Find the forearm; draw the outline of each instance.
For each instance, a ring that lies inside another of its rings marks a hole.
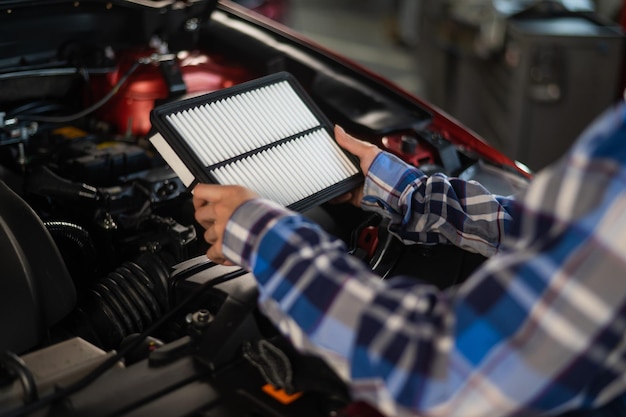
[[[361,307],[370,302],[374,292],[382,288],[382,282],[366,265],[356,258],[348,255],[344,243],[323,231],[319,226],[301,216],[263,200],[255,200],[247,203],[238,209],[228,227],[224,241],[224,254],[233,261],[252,271],[259,284],[261,302],[271,299],[275,300],[283,311],[290,315],[311,338],[325,346],[346,356],[350,354],[346,349],[346,342],[337,340],[338,344],[333,346],[333,340],[324,340],[324,329],[317,327],[323,324],[323,318],[331,316],[341,321],[340,325],[345,327],[346,334],[352,333],[358,324]],[[344,287],[349,280],[356,280],[357,285],[348,289]],[[347,311],[336,311],[343,306],[351,306]]]
[[[366,178],[362,205],[364,209],[378,212],[391,219],[390,230],[406,242],[441,243],[452,243],[462,248],[489,256],[498,250],[511,220],[509,200],[492,194],[478,183],[439,175],[427,176],[417,169],[388,154],[381,154],[375,160]]]

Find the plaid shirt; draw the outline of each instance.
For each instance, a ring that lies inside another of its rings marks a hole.
[[[626,109],[621,105],[606,114],[581,136],[575,147],[564,158],[535,177],[524,194],[514,199],[495,197],[477,184],[437,175],[429,177],[384,152],[376,158],[365,181],[364,208],[385,213],[390,219],[390,229],[404,241],[447,242],[491,257],[461,285],[442,291],[413,279],[398,277],[382,281],[358,260],[346,254],[345,246],[303,217],[260,199],[243,204],[230,219],[223,243],[226,257],[253,271],[259,283],[262,307],[296,345],[323,355],[352,385],[355,397],[370,400],[389,415],[463,416],[530,416],[549,410],[558,412],[573,408],[596,407],[626,392],[626,285],[620,281],[626,280]]]

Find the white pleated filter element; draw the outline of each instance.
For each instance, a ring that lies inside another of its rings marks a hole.
[[[358,173],[358,169],[339,147],[329,133],[297,94],[288,81],[281,81],[192,108],[170,114],[165,117],[188,144],[220,184],[238,184],[248,187],[264,197],[283,205],[288,206],[338,183]]]

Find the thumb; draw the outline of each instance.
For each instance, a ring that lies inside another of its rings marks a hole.
[[[368,143],[363,141],[359,140],[345,132],[343,128],[337,125],[336,125],[334,129],[335,138],[340,146],[349,152],[353,154],[358,157],[367,149]]]
[[[364,174],[368,172],[372,162],[381,150],[376,145],[356,138],[346,133],[344,129],[339,126],[335,126],[334,131],[336,141],[342,148],[359,158],[361,168]]]

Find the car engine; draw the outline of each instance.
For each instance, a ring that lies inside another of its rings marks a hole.
[[[259,320],[274,339],[278,335],[265,319],[256,317],[254,326],[249,323],[255,311],[256,290],[250,277],[238,268],[225,268],[209,262],[203,254],[208,247],[201,238],[203,232],[194,219],[190,193],[147,140],[151,134],[150,111],[160,103],[218,90],[254,78],[256,73],[232,61],[197,51],[170,51],[166,43],[154,36],[146,47],[124,49],[66,46],[60,67],[7,72],[0,77],[0,88],[5,92],[0,109],[0,167],[3,237],[14,243],[1,249],[7,275],[3,283],[1,331],[5,382],[0,388],[0,409],[8,410],[22,403],[27,405],[50,393],[55,384],[75,380],[110,359],[118,350],[124,353],[124,368],[148,358],[169,363],[172,359],[153,350],[172,343],[202,345],[207,336],[205,325],[210,322],[212,332],[219,332],[218,310],[232,326],[240,321],[247,330],[216,334],[226,346],[204,347],[211,368],[229,362],[244,340],[259,339]],[[195,296],[208,279],[228,279],[240,276],[239,283],[226,291],[217,288]],[[39,375],[35,382],[20,384],[18,377],[24,373]],[[310,213],[333,225],[321,208]],[[345,390],[332,376],[335,393]],[[346,404],[345,397],[332,407]],[[50,364],[63,370],[49,371]],[[16,415],[29,414],[19,408]],[[140,347],[125,349],[131,343]]]
[[[0,157],[4,181],[20,194],[41,220],[57,246],[77,289],[82,311],[91,310],[89,330],[103,348],[115,348],[127,334],[141,331],[168,308],[169,298],[166,280],[171,266],[202,253],[190,203],[190,195],[181,182],[145,140],[150,131],[149,111],[158,103],[181,95],[213,91],[243,81],[249,76],[243,69],[214,62],[202,54],[183,53],[176,56],[163,51],[163,45],[143,50],[115,51],[109,49],[91,52],[91,56],[101,54],[96,60],[109,65],[100,67],[101,73],[89,74],[89,80],[80,80],[80,75],[47,75],[57,88],[63,78],[70,77],[63,101],[48,99],[19,100],[6,106],[0,116]],[[68,116],[55,116],[51,113],[71,113],[74,104],[80,103],[84,95],[93,95],[95,104]],[[74,55],[75,59],[86,59],[84,55]],[[14,78],[13,83],[26,81]],[[112,314],[98,314],[110,310]]]

